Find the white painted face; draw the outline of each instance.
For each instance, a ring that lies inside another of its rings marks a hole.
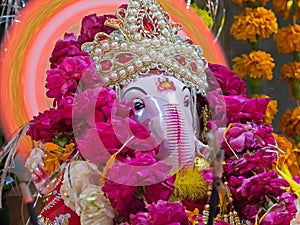
[[[152,135],[161,145],[157,158],[165,160],[167,163],[180,168],[184,166],[192,166],[194,161],[195,153],[195,144],[192,113],[191,110],[191,104],[192,104],[190,91],[185,84],[173,77],[152,74],[149,76],[140,78],[133,82],[132,82],[122,89],[122,99],[131,100],[133,101],[133,107],[138,121],[148,127]]]

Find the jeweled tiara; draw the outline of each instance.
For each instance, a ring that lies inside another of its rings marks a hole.
[[[141,76],[147,75],[151,70],[163,72],[167,76],[173,76],[194,89],[199,93],[205,95],[205,91],[207,84],[205,71],[207,67],[207,63],[202,54],[202,49],[198,46],[193,44],[190,39],[181,37],[177,35],[178,30],[182,29],[182,25],[172,23],[169,14],[163,11],[160,5],[154,0],[130,0],[126,9],[120,7],[117,12],[117,19],[110,19],[106,20],[105,25],[117,29],[109,35],[105,33],[101,32],[95,35],[93,42],[87,42],[82,45],[82,50],[87,52],[93,60],[97,69],[97,73],[103,78],[104,86],[124,85]]]

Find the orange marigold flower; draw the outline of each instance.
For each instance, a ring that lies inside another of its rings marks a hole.
[[[273,120],[275,116],[278,111],[277,102],[277,100],[272,100],[270,101],[269,101],[265,114],[264,121],[266,124],[271,125]],[[256,94],[250,97],[254,98],[269,98],[269,96],[261,94]]]
[[[43,160],[45,169],[48,173],[50,175],[52,175],[68,157],[72,150],[75,145],[74,143],[69,144],[64,147],[66,148],[63,148],[58,145],[51,142],[47,142],[44,147],[45,157]]]
[[[297,163],[297,156],[293,148],[293,144],[284,137],[278,135],[274,133],[273,134],[273,135],[276,141],[278,148],[284,152],[278,151],[279,155],[278,164],[280,170],[282,168],[280,167],[284,164],[282,163],[286,164],[289,170],[293,176],[295,176],[299,175],[299,166]]]
[[[275,11],[283,15],[284,17],[284,19],[292,18],[292,15],[290,13],[293,2],[292,0],[274,0],[272,1]],[[298,8],[297,9],[295,12],[295,15],[296,19],[300,17],[300,10],[299,5],[300,7],[300,1],[298,0],[297,3]]]
[[[280,53],[287,54],[291,54],[295,52],[300,52],[300,25],[297,24],[293,25],[292,26],[291,24],[286,27],[284,27],[278,30],[278,31],[274,36],[274,40],[276,44],[277,48]]]
[[[277,32],[278,28],[277,19],[272,11],[268,10],[263,7],[259,7],[257,8],[245,8],[245,11],[241,12],[240,14],[235,16],[231,27],[230,32],[237,40],[244,40],[244,41],[248,40],[251,42],[257,42],[257,37],[268,38],[272,34]]]
[[[297,136],[296,135],[300,136],[300,107],[297,107],[293,109],[289,109],[284,112],[280,119],[279,126],[281,130],[284,135],[293,139]]]
[[[294,79],[300,79],[300,62],[295,62],[297,61],[293,62],[292,62],[285,64],[280,68],[281,76],[280,78],[283,80],[286,80],[288,82],[293,82]]]
[[[233,60],[234,63],[233,68],[233,72],[237,74],[242,78],[246,77],[255,78],[263,78],[269,80],[273,79],[273,74],[272,69],[273,69],[275,65],[273,62],[274,60],[270,54],[263,51],[257,50],[259,51],[253,51],[248,54],[244,54],[243,53],[241,57],[235,57]]]

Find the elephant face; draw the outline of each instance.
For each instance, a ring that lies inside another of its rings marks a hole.
[[[191,93],[187,86],[175,78],[169,76],[150,74],[150,76],[140,78],[124,87],[122,90],[122,99],[131,100],[138,121],[146,126],[150,130],[151,134],[160,144],[160,148],[156,158],[163,160],[167,163],[178,168],[186,166],[192,166],[195,158],[195,144],[199,145],[195,138],[193,126],[192,107]]]

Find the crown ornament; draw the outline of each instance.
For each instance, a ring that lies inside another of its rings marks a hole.
[[[173,76],[192,88],[198,93],[205,95],[205,90],[207,86],[206,75],[207,61],[203,58],[202,49],[198,46],[193,44],[191,40],[187,38],[182,38],[176,34],[183,27],[179,24],[172,23],[171,19],[168,13],[163,11],[160,5],[154,0],[131,0],[128,4],[127,9],[119,8],[116,14],[118,19],[109,19],[105,21],[105,25],[117,29],[108,35],[102,32],[96,34],[93,42],[87,42],[82,45],[82,50],[89,54],[96,66],[96,73],[102,77],[104,82],[104,86],[112,87],[126,84],[140,77],[148,75],[150,71],[155,72],[162,72],[166,76]]]

